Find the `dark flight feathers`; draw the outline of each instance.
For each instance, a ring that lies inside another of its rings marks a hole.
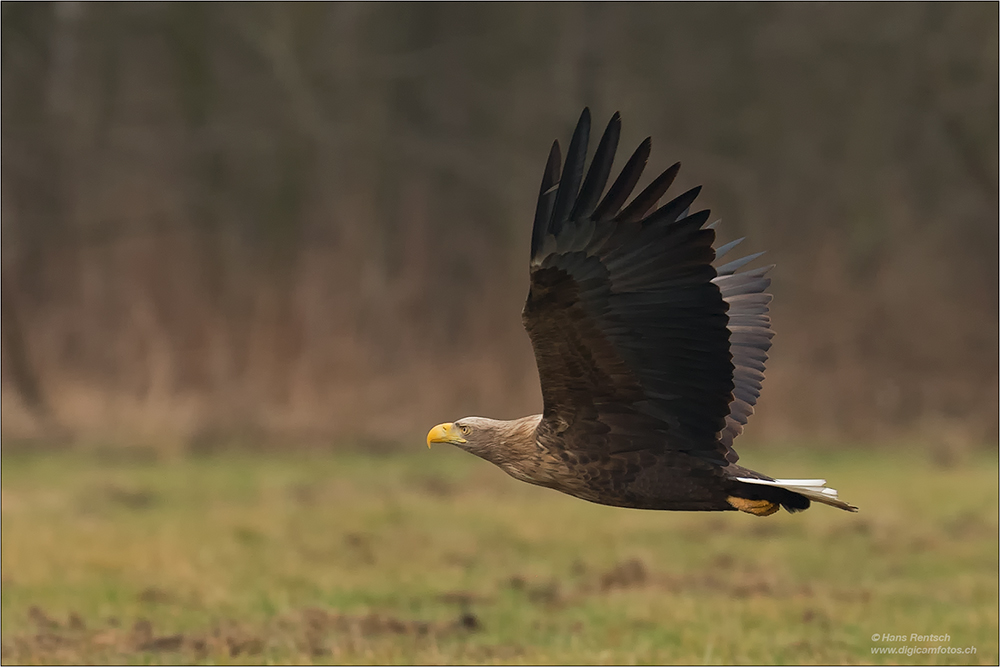
[[[768,267],[738,272],[755,254],[715,268],[715,230],[707,224],[709,211],[689,212],[701,188],[690,189],[660,207],[655,208],[679,172],[679,163],[667,168],[625,206],[640,178],[650,153],[650,139],[642,142],[604,196],[620,134],[620,119],[616,112],[603,134],[589,169],[584,172],[591,117],[585,109],[571,140],[561,172],[559,143],[554,143],[543,176],[531,241],[531,286],[522,317],[535,349],[545,406],[537,438],[576,460],[629,452],[648,452],[652,455],[687,454],[694,468],[737,468],[732,442],[742,431],[759,396],[772,333],[768,313]],[[719,258],[739,241],[719,247]]]

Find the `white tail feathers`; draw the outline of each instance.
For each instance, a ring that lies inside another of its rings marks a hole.
[[[852,512],[857,512],[858,508],[838,499],[838,494],[836,490],[825,486],[827,480],[821,479],[785,479],[767,480],[742,477],[734,479],[744,483],[779,487],[799,494],[811,500]]]

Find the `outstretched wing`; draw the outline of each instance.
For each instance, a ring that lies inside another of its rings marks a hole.
[[[543,178],[531,241],[531,286],[522,317],[536,354],[545,406],[538,439],[555,443],[581,458],[640,450],[685,452],[721,466],[737,461],[730,442],[742,429],[759,393],[769,334],[763,288],[768,284],[760,271],[726,275],[739,266],[713,268],[715,230],[705,226],[709,211],[687,213],[701,188],[692,189],[651,212],[675,177],[680,165],[672,165],[623,208],[642,172],[650,151],[649,138],[638,147],[602,200],[620,134],[620,120],[616,113],[604,133],[585,178],[584,169],[590,125],[589,110],[584,110],[571,141],[561,176],[559,143],[553,145]]]

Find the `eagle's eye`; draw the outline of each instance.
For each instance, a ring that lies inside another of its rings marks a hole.
[[[460,429],[463,435],[469,435],[471,432],[471,427],[466,425],[459,425]]]

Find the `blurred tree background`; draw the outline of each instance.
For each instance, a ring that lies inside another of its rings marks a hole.
[[[474,413],[509,419],[541,408],[533,357],[518,317],[527,286],[527,247],[537,188],[551,139],[567,141],[582,106],[589,105],[599,126],[618,109],[624,120],[622,152],[653,135],[650,173],[682,160],[679,188],[704,183],[703,203],[723,218],[722,239],[747,235],[747,251],[768,250],[773,270],[775,341],[765,391],[747,436],[759,439],[939,440],[980,444],[998,437],[998,7],[997,3],[734,4],[2,3],[3,434],[21,437],[57,432],[84,438],[156,439],[197,444],[220,436],[387,440],[417,435],[438,421]]]

